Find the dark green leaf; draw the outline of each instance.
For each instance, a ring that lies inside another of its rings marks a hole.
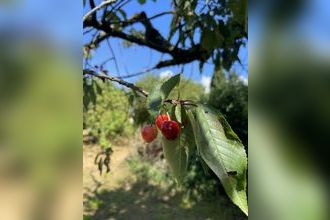
[[[134,104],[134,100],[135,96],[133,94],[129,94],[128,99],[129,104],[132,105]]]
[[[173,120],[176,120],[175,110],[176,106],[174,105],[172,105],[169,111],[170,118]]]
[[[160,109],[160,108],[163,103],[163,102],[168,96],[172,90],[180,81],[180,74],[177,74],[169,79],[163,83],[160,83],[156,85],[149,95],[147,101],[148,108],[150,112],[152,115],[156,115]]]
[[[187,171],[188,159],[187,155],[185,151],[185,147],[184,146],[180,144],[181,140],[181,138],[177,138],[176,140],[172,141],[168,140],[164,137],[162,137],[162,141],[163,145],[164,155],[169,165],[174,177],[175,177],[178,183],[181,183],[186,174]]]
[[[232,130],[229,125],[221,115],[217,111],[205,106],[199,106],[196,110],[197,129],[196,130],[196,141],[199,146],[199,150],[202,157],[206,163],[218,177],[222,183],[227,194],[236,205],[248,216],[248,211],[246,191],[246,180],[247,158],[244,147]]]
[[[145,4],[146,0],[139,0],[137,1],[141,4]]]
[[[102,89],[98,82],[95,82],[95,90],[97,94],[101,94],[102,93]]]
[[[186,149],[188,157],[194,153],[196,149],[196,145],[193,128],[194,126],[195,121],[194,120],[190,120],[189,114],[193,114],[191,112],[184,107],[182,107],[181,110],[182,126],[182,130],[181,130],[184,141],[186,144]]]
[[[221,47],[222,43],[224,38],[223,37],[217,28],[216,28],[213,30],[212,30],[208,28],[204,28],[202,31],[201,39],[201,43],[202,47],[206,50],[213,50],[213,49]]]
[[[92,85],[90,90],[89,88],[89,92],[91,100],[94,106],[95,104],[96,106],[96,98],[95,87],[95,83],[96,83],[93,79]]]
[[[175,113],[176,119],[181,125],[182,122],[182,118],[181,117],[182,111],[181,113],[182,109],[182,107],[179,103],[179,105],[176,105],[175,109]]]
[[[178,74],[173,76],[162,84],[161,89],[162,94],[162,98],[165,99],[169,96],[170,92],[172,91],[175,86],[179,84],[181,76],[181,74]]]
[[[147,103],[148,109],[152,114],[157,114],[161,106],[163,100],[162,98],[162,94],[160,89],[162,85],[160,83],[156,85],[149,95],[147,99]]]
[[[89,110],[88,109],[88,106],[90,102],[90,98],[87,92],[87,94],[84,93],[83,98],[83,106],[85,111]]]
[[[90,102],[93,102],[93,105],[96,101],[96,97],[95,95],[93,86],[94,82],[91,78],[84,78],[83,81],[83,104],[84,110],[88,110],[88,105],[89,107]]]
[[[198,130],[197,123],[194,115],[191,110],[186,110],[185,112],[190,124],[192,132],[193,132],[195,144],[196,146],[198,155],[200,155],[199,146],[203,143],[198,143],[199,139],[197,138],[197,134]]]
[[[168,41],[170,41],[176,32],[177,30],[177,26],[178,18],[177,14],[174,14],[172,19],[171,21],[170,28],[170,32],[168,37]]]

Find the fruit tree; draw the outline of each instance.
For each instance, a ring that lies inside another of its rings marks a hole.
[[[239,61],[238,54],[239,48],[247,42],[247,0],[172,0],[171,10],[150,15],[143,11],[137,11],[133,16],[127,16],[126,6],[131,0],[107,0],[97,3],[93,0],[89,0],[88,4],[84,1],[88,9],[83,18],[83,25],[86,35],[90,31],[95,31],[89,42],[84,45],[84,54],[87,60],[93,51],[111,38],[121,39],[128,45],[133,44],[146,47],[166,55],[154,65],[150,67],[148,71],[175,65],[183,65],[198,61],[201,70],[205,63],[212,63],[213,67],[229,70],[233,63]],[[152,142],[159,134],[162,141],[164,154],[170,168],[178,183],[182,182],[187,172],[189,157],[196,152],[220,180],[229,198],[248,216],[248,210],[246,190],[247,180],[247,157],[244,146],[222,114],[211,107],[192,100],[181,99],[179,93],[176,99],[169,98],[171,93],[180,88],[181,74],[177,74],[166,80],[156,84],[152,90],[148,91],[130,82],[125,81],[124,78],[138,75],[147,71],[138,72],[127,76],[114,76],[101,67],[92,67],[86,63],[83,72],[84,78],[92,79],[96,78],[117,83],[132,90],[135,97],[145,98],[149,124],[144,125],[140,133],[146,142]],[[157,29],[152,21],[164,16],[169,16],[171,20],[170,30],[166,36]],[[93,100],[97,89],[85,87],[84,94],[84,101]],[[142,5],[148,0],[136,0]],[[159,0],[157,4],[163,4]]]

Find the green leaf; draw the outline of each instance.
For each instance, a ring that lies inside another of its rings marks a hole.
[[[186,154],[187,152],[188,157],[194,153],[196,149],[196,144],[195,140],[193,127],[195,126],[192,124],[196,122],[191,120],[190,120],[189,116],[187,115],[192,114],[190,110],[188,110],[184,107],[181,108],[182,128],[181,130],[182,134],[182,138],[184,141],[186,149]]]
[[[164,137],[162,137],[162,139],[164,155],[169,165],[174,177],[175,177],[178,183],[181,183],[186,174],[187,171],[188,159],[187,155],[185,151],[185,147],[181,144],[183,141],[180,134],[180,137],[175,140],[172,141],[168,140]]]
[[[148,108],[151,114],[153,115],[157,114],[164,100],[168,97],[170,93],[173,89],[180,81],[180,74],[178,74],[163,82],[165,83],[160,83],[156,85],[149,95],[147,101]]]
[[[145,4],[146,0],[139,0],[137,1],[141,4]]]
[[[170,41],[174,35],[176,33],[177,29],[178,15],[176,14],[174,14],[172,18],[170,26],[170,30],[168,38],[168,41]]]
[[[94,89],[97,95],[98,93],[98,95],[102,94],[102,90],[101,86],[100,86],[98,81],[95,81],[94,85]]]
[[[196,136],[196,140],[201,155],[203,159],[210,168],[218,177],[222,183],[227,194],[236,205],[248,216],[248,209],[246,191],[246,180],[247,158],[244,147],[238,138],[234,133],[227,122],[225,120],[217,111],[205,106],[198,106],[195,111],[197,123],[195,134]]]
[[[221,46],[224,39],[222,35],[216,27],[214,30],[212,30],[208,28],[203,28],[205,29],[202,29],[201,41],[201,45],[205,50],[209,50],[210,51],[216,48],[222,47]]]
[[[170,78],[162,84],[161,88],[162,98],[165,99],[169,96],[170,92],[172,91],[175,86],[179,84],[181,76],[181,74],[176,74],[178,75],[175,75]]]
[[[182,124],[182,116],[181,118],[182,110],[182,106],[179,104],[175,106],[175,116],[177,121],[181,124]]]
[[[95,89],[96,84],[95,80],[94,80],[90,78],[84,78],[83,83],[83,106],[85,110],[88,110],[89,103],[91,103],[92,102],[95,106],[96,102],[96,87]]]
[[[89,90],[90,97],[93,104],[94,105],[96,105],[96,100],[95,85],[96,83],[93,79],[92,84],[92,85],[90,89]]]
[[[176,106],[174,105],[173,104],[170,108],[169,113],[171,120],[176,120],[175,109]]]
[[[161,86],[160,82],[159,84],[156,85],[149,95],[147,99],[147,102],[148,110],[152,112],[158,112],[162,103],[163,99],[162,98],[162,94],[160,90]]]
[[[198,129],[196,120],[194,114],[193,115],[192,111],[185,111],[187,117],[189,121],[190,126],[194,136],[194,139],[198,155],[200,155],[199,146],[203,143],[198,143],[199,140],[197,136],[198,130],[196,129]]]

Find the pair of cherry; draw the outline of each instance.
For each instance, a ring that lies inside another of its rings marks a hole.
[[[160,129],[165,138],[169,140],[175,140],[179,135],[180,131],[180,127],[177,121],[171,120],[169,115],[167,114],[161,114],[156,117],[156,118],[155,122],[156,126],[153,124],[145,125],[142,129],[141,134],[144,140],[148,143],[152,142],[157,136],[158,133],[157,126],[159,130]]]

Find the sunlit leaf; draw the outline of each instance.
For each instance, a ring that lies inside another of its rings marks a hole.
[[[189,159],[189,156],[193,154],[196,150],[196,145],[193,128],[195,126],[194,123],[196,123],[195,120],[190,120],[189,114],[192,114],[190,110],[188,110],[184,107],[181,108],[182,128],[181,130],[183,138],[186,144],[186,152]]]
[[[147,99],[147,103],[148,109],[152,114],[157,114],[161,106],[163,100],[162,95],[160,88],[161,88],[161,84],[159,82],[150,93]]]
[[[174,89],[174,87],[178,85],[180,81],[181,75],[182,74],[178,74],[176,75],[175,75],[170,78],[162,84],[161,89],[163,99],[165,99],[169,96],[170,92]]]
[[[222,183],[227,194],[236,205],[248,216],[248,211],[246,191],[246,181],[247,157],[243,146],[241,142],[231,129],[229,125],[225,120],[217,111],[205,106],[199,106],[195,111],[197,123],[196,134],[196,141],[202,158],[211,169],[218,177]]]
[[[188,159],[185,149],[185,147],[181,144],[182,140],[179,136],[176,140],[172,141],[168,140],[164,137],[162,137],[162,141],[163,145],[164,155],[169,165],[174,177],[175,177],[178,183],[181,183],[186,174],[187,171]]]
[[[169,95],[172,90],[177,86],[180,81],[180,74],[178,74],[163,82],[165,83],[158,83],[151,92],[148,97],[147,102],[148,108],[150,112],[151,110],[152,115],[156,115],[159,110],[163,102]]]
[[[179,105],[176,105],[175,110],[175,114],[177,122],[182,123],[182,116],[181,118],[182,111],[181,113],[182,109],[182,107],[179,103]]]

